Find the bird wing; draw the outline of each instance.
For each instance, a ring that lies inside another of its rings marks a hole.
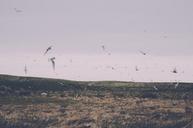
[[[47,49],[44,53],[45,56],[49,50]]]
[[[53,70],[55,70],[55,61],[53,60],[51,60],[52,64]]]
[[[49,50],[51,50],[51,46],[47,48],[44,54],[45,56]]]

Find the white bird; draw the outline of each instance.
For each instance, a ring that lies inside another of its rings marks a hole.
[[[44,53],[45,56],[50,50],[51,50],[53,46],[49,46]]]
[[[57,82],[61,85],[65,85],[65,84],[61,82]]]
[[[179,86],[179,82],[178,81],[175,85],[175,89]]]
[[[49,59],[52,63],[53,70],[55,70],[55,59],[57,58],[53,57]]]
[[[42,96],[46,96],[49,95],[45,92],[42,92],[41,95]]]
[[[158,91],[158,88],[155,86],[152,87],[157,91]]]

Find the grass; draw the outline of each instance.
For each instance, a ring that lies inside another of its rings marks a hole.
[[[154,128],[181,128],[190,124],[193,118],[192,110],[193,98],[193,83],[180,83],[178,88],[174,88],[175,83],[136,83],[132,82],[110,81],[88,82],[72,81],[56,79],[51,79],[27,77],[10,76],[6,75],[0,75],[0,127],[7,128],[44,128],[48,127],[53,128],[61,128],[65,127],[72,128],[76,127],[83,128],[89,127],[98,128]],[[47,96],[41,96],[42,91],[43,92],[47,93]],[[185,112],[187,107],[189,107],[189,113]],[[154,90],[153,86],[157,86],[158,90]]]

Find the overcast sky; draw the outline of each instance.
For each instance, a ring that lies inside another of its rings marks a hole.
[[[114,55],[121,54],[125,56],[139,54],[139,50],[142,50],[155,57],[160,56],[165,58],[161,60],[167,59],[172,56],[179,56],[180,61],[184,61],[182,56],[190,56],[187,60],[191,60],[193,55],[193,0],[0,0],[0,49],[1,57],[7,58],[7,62],[14,63],[12,60],[16,54],[21,54],[24,58],[30,56],[42,54],[49,45],[54,45],[54,54],[60,56],[68,54],[79,55],[101,55],[101,45],[105,45],[110,52]],[[10,73],[10,71],[4,69],[1,73]]]

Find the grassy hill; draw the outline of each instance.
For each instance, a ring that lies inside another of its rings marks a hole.
[[[192,115],[193,83],[180,83],[176,89],[175,87],[176,83],[142,83],[114,81],[88,81],[88,82],[41,78],[0,75],[0,127],[7,128],[46,128],[44,127],[53,128],[109,128],[162,128],[174,128],[190,127],[192,124]]]

